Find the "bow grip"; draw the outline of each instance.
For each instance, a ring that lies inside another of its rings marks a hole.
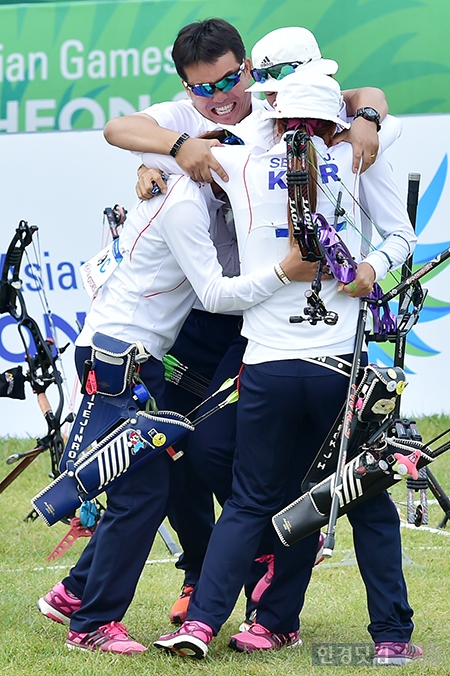
[[[41,392],[42,393],[39,393],[37,397],[39,406],[45,418],[46,417],[52,413],[52,408],[48,399],[45,393]]]

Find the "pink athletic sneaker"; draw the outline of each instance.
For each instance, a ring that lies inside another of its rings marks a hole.
[[[273,649],[278,650],[285,647],[300,646],[302,642],[297,631],[287,634],[276,634],[271,632],[260,624],[254,623],[248,630],[232,636],[229,642],[229,647],[236,651],[250,653],[259,650],[269,650]]]
[[[69,625],[72,614],[81,607],[81,599],[76,597],[64,587],[63,582],[58,582],[44,597],[40,598],[37,602],[38,609],[47,617],[54,621],[62,624]]]
[[[146,647],[130,638],[127,630],[125,626],[118,622],[113,621],[91,632],[85,633],[77,632],[70,630],[66,644],[70,649],[79,649],[89,651],[93,651],[97,650],[119,654],[134,654],[146,651]]]
[[[178,630],[170,634],[163,635],[153,643],[155,647],[172,651],[182,656],[186,656],[201,659],[205,657],[208,651],[208,645],[211,641],[213,637],[213,631],[211,627],[203,622],[193,621],[185,621]]]
[[[375,650],[376,654],[373,660],[373,665],[391,665],[402,666],[413,660],[423,660],[423,649],[420,647],[412,643],[400,642],[381,642],[375,644]]]

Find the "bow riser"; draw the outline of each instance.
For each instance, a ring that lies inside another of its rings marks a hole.
[[[300,130],[286,136],[287,178],[289,208],[294,237],[298,244],[303,260],[318,263],[317,273],[310,290],[305,295],[307,302],[303,317],[290,317],[290,323],[306,321],[314,325],[319,321],[334,325],[339,317],[335,312],[328,312],[320,296],[323,267],[325,263],[334,278],[346,284],[352,281],[356,276],[357,266],[349,250],[332,225],[330,225],[322,214],[312,213],[309,191],[309,172],[308,151],[309,135]],[[340,200],[335,215],[341,215]],[[297,159],[299,168],[295,168],[295,159]]]

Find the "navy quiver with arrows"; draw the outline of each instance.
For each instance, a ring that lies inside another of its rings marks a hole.
[[[151,395],[142,383],[138,375],[138,365],[149,358],[142,345],[126,343],[97,332],[92,339],[91,359],[85,362],[82,387],[85,393],[61,460],[61,474],[48,486],[31,500],[36,511],[49,526],[75,511],[82,503],[97,496],[130,471],[136,469],[164,450],[168,449],[183,436],[194,428],[188,419],[175,412],[142,410],[144,404],[152,401]],[[142,396],[144,390],[147,397]]]

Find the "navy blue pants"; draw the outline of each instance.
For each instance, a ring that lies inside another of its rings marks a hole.
[[[194,432],[183,439],[177,446],[185,451],[183,459],[177,462],[172,470],[172,488],[169,506],[169,519],[177,533],[183,552],[175,566],[185,572],[184,584],[195,585],[198,581],[214,523],[213,494],[222,507],[231,493],[232,467],[236,443],[236,405],[232,404],[215,413],[201,423]],[[241,319],[237,316],[212,314],[203,311],[193,310],[187,319],[170,354],[210,380],[205,399],[215,392],[226,379],[235,377],[240,370],[247,341],[240,334]],[[166,384],[166,402],[169,408],[186,413],[199,404],[197,396],[177,386]],[[247,615],[252,612],[254,605],[250,598],[255,584],[267,570],[267,565],[254,562],[246,579]],[[231,393],[231,388],[219,394],[204,405],[191,417],[192,421],[208,412]],[[272,553],[274,533],[271,527],[256,556]]]
[[[301,482],[341,407],[347,393],[348,379],[323,367],[298,360],[291,360],[246,366],[241,377],[241,389],[237,419],[237,448],[234,464],[232,493],[213,532],[201,574],[189,607],[188,620],[204,621],[217,633],[232,611],[265,531],[270,524],[272,515],[301,494]],[[401,565],[401,547],[397,511],[385,493],[353,511],[350,517],[354,531],[355,550],[367,590],[370,619],[369,629],[374,641],[408,641],[413,627]],[[272,584],[262,597],[258,609],[258,622],[273,632],[288,633],[299,628],[299,617],[316,552],[318,534],[314,534],[289,548],[275,543],[275,576]]]
[[[131,603],[139,579],[155,537],[156,532],[166,515],[170,484],[171,460],[166,452],[162,452],[135,472],[130,472],[107,490],[107,507],[97,528],[76,565],[63,581],[65,587],[82,600],[81,608],[73,614],[70,625],[76,632],[90,632],[111,621],[120,621]],[[141,377],[156,400],[159,408],[164,408],[164,371],[162,363],[152,357],[141,366]],[[82,364],[90,355],[90,348],[77,348],[75,357],[78,373],[82,372]]]
[[[171,494],[168,514],[171,524],[176,531],[183,551],[175,567],[185,571],[184,583],[193,585],[197,583],[214,522],[213,492],[221,505],[229,495],[231,488],[231,465],[235,447],[236,409],[234,404],[206,421],[194,432],[177,444],[177,450],[181,448],[185,453],[184,457],[173,465],[171,480]],[[235,376],[239,371],[246,342],[240,335],[241,316],[214,314],[194,309],[188,316],[170,353],[189,368],[211,381],[205,397],[214,392],[227,378]],[[167,383],[165,397],[167,408],[186,414],[201,402],[201,398],[179,386]],[[224,459],[223,467],[213,472],[214,464],[205,465],[210,461],[209,452],[203,452],[198,444],[199,434],[207,451],[214,451],[217,439],[221,445],[220,451]],[[228,391],[220,399],[211,401],[210,408],[226,396]],[[204,412],[204,408],[192,416],[192,420]]]

